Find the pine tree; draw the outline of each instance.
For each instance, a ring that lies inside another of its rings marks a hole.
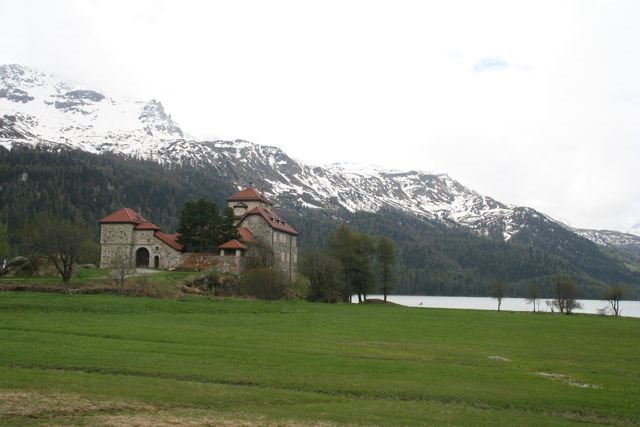
[[[392,290],[395,279],[394,268],[397,260],[396,255],[396,250],[394,242],[386,236],[382,236],[377,240],[376,251],[376,255],[379,272],[381,289],[383,292],[385,302],[386,302],[388,293]]]
[[[9,239],[7,225],[0,223],[0,265],[3,259],[9,255]]]
[[[221,243],[223,243],[233,239],[238,239],[239,235],[238,228],[235,223],[235,216],[234,212],[232,208],[227,206],[223,211],[223,215],[221,220],[220,231],[220,239]]]
[[[216,247],[220,242],[220,227],[221,219],[219,213],[218,207],[213,203],[204,199],[186,201],[180,215],[180,225],[177,232],[181,234],[178,241],[186,246],[189,251],[208,252],[215,251]]]

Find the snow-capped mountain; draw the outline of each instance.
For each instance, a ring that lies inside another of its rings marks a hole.
[[[65,82],[32,69],[16,65],[0,65],[0,144],[8,149],[17,144],[58,148],[62,146],[96,153],[111,152],[148,158],[161,162],[185,163],[214,169],[239,187],[251,182],[263,187],[269,197],[302,207],[310,208],[374,212],[390,206],[422,217],[460,225],[487,237],[508,240],[533,220],[556,224],[554,220],[530,208],[509,206],[471,190],[447,175],[415,171],[397,171],[343,164],[336,164],[325,167],[313,167],[294,160],[276,147],[264,146],[244,141],[198,141],[186,134],[164,109],[160,102],[153,100],[146,102],[125,98],[116,98],[99,91],[71,86]],[[573,230],[598,244],[613,245],[616,239],[626,239],[624,243],[640,246],[640,237],[613,232],[600,232],[589,230]]]
[[[634,234],[617,232],[618,231],[605,230],[573,229],[572,230],[577,234],[599,245],[614,248],[622,249],[626,252],[638,255],[640,255],[640,237]]]
[[[0,135],[4,140],[3,145],[11,144],[11,140],[27,140],[32,143],[37,139],[47,143],[66,146],[92,152],[115,151],[134,155],[146,153],[150,147],[163,141],[181,139],[187,137],[176,123],[165,112],[162,104],[154,100],[146,102],[126,98],[120,99],[107,96],[101,92],[85,88],[71,87],[68,83],[26,67],[15,65],[2,65],[0,69]]]

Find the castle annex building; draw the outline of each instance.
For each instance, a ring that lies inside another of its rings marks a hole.
[[[101,227],[101,259],[100,264],[101,268],[113,268],[124,264],[141,268],[170,269],[185,265],[193,265],[197,259],[198,265],[206,264],[208,268],[229,272],[240,273],[244,267],[243,259],[255,244],[259,243],[271,249],[274,259],[274,265],[293,280],[297,275],[298,232],[272,209],[272,203],[254,188],[250,187],[236,193],[227,199],[228,204],[234,211],[240,237],[218,246],[219,254],[197,254],[185,252],[184,246],[178,242],[179,234],[168,234],[133,210],[128,208],[121,209],[99,220]]]

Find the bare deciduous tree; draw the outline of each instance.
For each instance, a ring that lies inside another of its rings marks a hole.
[[[531,284],[528,289],[527,300],[527,302],[532,304],[533,306],[533,312],[539,311],[539,302],[540,294],[538,286],[534,284]],[[536,306],[537,304],[538,308],[536,310]]]
[[[554,282],[556,293],[556,298],[554,302],[555,307],[562,313],[571,314],[574,309],[581,308],[581,305],[576,301],[577,295],[577,288],[575,283],[571,277],[565,274],[555,275]]]
[[[616,285],[606,289],[603,293],[603,299],[607,300],[610,305],[615,317],[619,316],[621,312],[620,309],[620,302],[626,293],[626,288],[622,285]]]
[[[90,247],[92,243],[91,232],[85,227],[65,219],[53,217],[46,215],[40,215],[27,223],[20,233],[23,247],[32,257],[45,257],[62,277],[64,289],[68,292],[74,266],[82,260],[83,256],[91,252]]]
[[[491,297],[497,299],[498,303],[498,311],[502,310],[501,309],[501,304],[503,299],[506,295],[508,291],[508,288],[505,282],[499,281],[493,281],[490,286],[490,291]]]
[[[113,258],[113,262],[114,268],[110,271],[110,276],[112,280],[116,285],[118,289],[119,294],[123,294],[124,284],[127,278],[133,274],[135,270],[132,266],[131,257],[124,252],[120,252]]]

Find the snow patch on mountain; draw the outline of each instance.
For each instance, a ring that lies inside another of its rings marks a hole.
[[[594,242],[595,243],[604,246],[611,247],[640,246],[640,237],[634,234],[617,232],[618,231],[605,230],[575,229],[572,229],[575,233]]]
[[[157,100],[142,101],[124,97],[114,97],[102,91],[72,85],[59,79],[19,65],[2,65],[0,69],[0,145],[10,149],[15,145],[43,146],[55,149],[66,147],[97,153],[111,152],[141,157],[165,163],[185,163],[214,169],[239,187],[252,182],[263,188],[268,198],[308,208],[375,212],[388,207],[412,213],[420,217],[439,220],[447,224],[464,226],[483,236],[508,240],[526,226],[528,219],[540,217],[553,221],[531,209],[506,205],[466,187],[446,174],[436,174],[424,171],[402,171],[351,163],[341,163],[324,166],[312,166],[291,158],[277,147],[259,145],[244,140],[226,141],[199,141],[186,134]],[[623,239],[608,232],[589,230],[575,230],[582,236],[602,245]]]
[[[92,152],[118,151],[124,154],[139,155],[149,151],[158,151],[164,141],[188,138],[179,127],[164,110],[163,105],[154,99],[146,102],[127,98],[112,98],[99,91],[74,87],[65,82],[27,67],[16,65],[1,65],[0,70],[0,113],[2,136],[9,134],[15,139],[23,139],[25,143],[47,142]],[[34,141],[34,135],[41,141]]]

